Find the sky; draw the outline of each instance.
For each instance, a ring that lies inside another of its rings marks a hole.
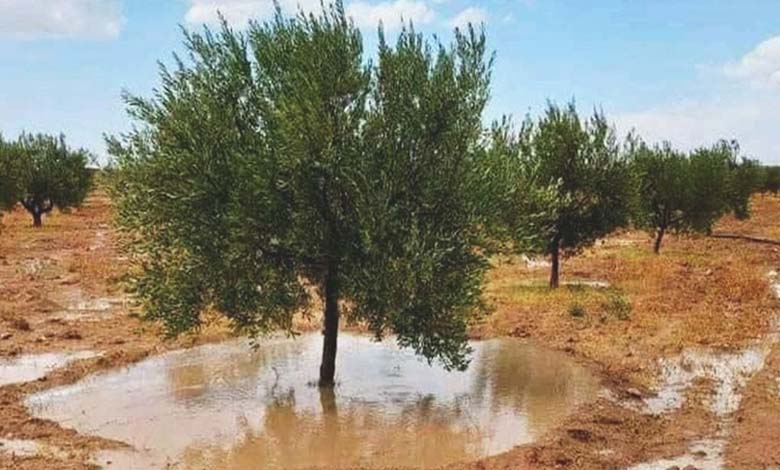
[[[402,19],[413,22],[418,30],[449,42],[452,28],[470,23],[485,25],[490,48],[495,52],[492,98],[485,115],[486,123],[507,113],[519,121],[528,113],[535,115],[542,111],[549,99],[561,103],[574,99],[583,114],[602,108],[621,134],[633,129],[650,142],[667,140],[684,149],[711,144],[721,138],[738,140],[745,156],[780,165],[780,1],[776,0],[367,0],[343,0],[347,11],[363,32],[367,51],[376,50],[376,24],[381,20],[390,34],[399,29]],[[0,132],[8,139],[23,131],[65,133],[71,146],[88,148],[105,161],[104,135],[126,132],[132,124],[125,111],[122,92],[148,97],[159,83],[158,62],[171,63],[172,52],[182,52],[182,27],[192,29],[216,23],[220,11],[231,24],[240,29],[249,18],[266,19],[273,11],[273,0],[0,0]],[[320,0],[279,0],[285,12],[319,9]]]

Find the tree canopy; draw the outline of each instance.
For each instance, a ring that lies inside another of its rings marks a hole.
[[[18,202],[21,189],[20,172],[20,156],[15,143],[6,141],[0,136],[0,212],[13,208]]]
[[[759,161],[740,156],[740,145],[735,141],[728,142],[722,141],[715,146],[715,151],[721,153],[728,163],[729,171],[727,182],[728,194],[727,210],[731,212],[739,219],[746,219],[750,217],[750,200],[752,195],[761,190],[764,176]]]
[[[559,284],[560,255],[573,254],[619,227],[626,225],[629,219],[632,190],[628,163],[617,143],[614,132],[603,114],[596,112],[587,120],[581,120],[573,102],[562,108],[551,103],[537,123],[527,119],[519,133],[515,137],[497,139],[499,146],[509,152],[509,158],[517,161],[514,188],[510,189],[517,203],[514,208],[508,209],[505,216],[517,250],[551,256],[552,262],[550,286],[554,288]]]
[[[763,168],[764,172],[762,191],[771,193],[776,194],[780,191],[780,166],[767,166]]]
[[[32,216],[34,226],[38,227],[42,225],[42,216],[52,211],[55,207],[64,210],[80,205],[88,193],[91,183],[91,175],[87,167],[91,157],[85,149],[73,150],[67,146],[64,135],[57,136],[22,134],[17,141],[6,150],[10,154],[16,168],[16,198]]]
[[[637,183],[637,203],[633,223],[639,228],[655,234],[654,253],[660,252],[664,235],[669,232],[679,233],[692,232],[709,234],[715,221],[726,213],[732,212],[739,218],[749,217],[749,197],[757,190],[760,182],[760,172],[756,161],[738,158],[739,148],[736,142],[721,141],[710,147],[701,147],[687,154],[673,149],[669,143],[651,147],[637,139],[632,146],[632,161]]]
[[[487,262],[489,201],[480,196],[481,181],[490,177],[481,147],[481,116],[487,100],[491,62],[486,53],[484,35],[471,29],[456,33],[452,46],[431,43],[407,26],[390,45],[381,33],[376,64],[366,61],[361,35],[338,2],[315,15],[283,16],[279,11],[271,22],[251,24],[246,33],[237,33],[224,24],[219,32],[186,33],[187,60],[176,58],[174,69],[161,68],[161,87],[151,99],[127,96],[129,111],[138,123],[137,130],[108,142],[118,167],[114,189],[119,222],[135,261],[134,286],[149,316],[163,320],[172,334],[198,326],[204,309],[213,308],[229,317],[237,329],[256,335],[274,330],[292,331],[292,316],[311,305],[312,286],[324,303],[324,341],[320,385],[333,385],[339,317],[365,324],[377,338],[393,332],[399,343],[431,360],[437,358],[452,369],[467,365],[467,323],[481,307],[481,285]]]
[[[687,155],[674,149],[667,143],[651,147],[643,142],[636,142],[633,152],[633,162],[637,184],[637,203],[633,221],[636,227],[655,234],[654,252],[659,253],[665,233],[669,231],[680,232],[695,228],[704,220],[714,215],[713,210],[698,206],[700,198],[707,197],[703,190],[692,185],[692,165]]]

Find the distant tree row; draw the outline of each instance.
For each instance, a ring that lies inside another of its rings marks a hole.
[[[5,141],[0,134],[0,213],[20,204],[30,213],[35,227],[41,227],[43,216],[56,208],[66,210],[80,204],[87,195],[90,185],[90,174],[87,165],[91,157],[86,150],[72,150],[66,144],[64,136],[56,136],[24,134],[14,141]]]
[[[186,33],[187,60],[176,57],[174,69],[162,68],[160,89],[149,99],[127,96],[128,109],[138,124],[130,134],[107,141],[117,164],[113,189],[119,224],[133,259],[132,284],[149,317],[163,320],[172,334],[198,327],[203,310],[214,309],[226,315],[240,331],[257,334],[280,329],[291,333],[293,315],[310,307],[313,286],[323,303],[323,348],[319,384],[333,386],[340,318],[364,324],[377,338],[393,333],[400,344],[454,369],[467,365],[467,325],[483,309],[482,286],[491,255],[502,249],[551,256],[550,286],[558,287],[561,257],[581,250],[617,228],[634,224],[656,235],[656,252],[666,232],[709,231],[717,217],[729,211],[747,217],[749,196],[757,183],[757,164],[739,158],[736,144],[724,143],[683,154],[667,145],[651,146],[634,137],[622,144],[602,112],[581,120],[573,104],[561,108],[551,103],[539,120],[526,119],[518,131],[506,119],[485,130],[482,115],[489,96],[492,62],[482,31],[456,31],[452,45],[431,42],[407,26],[391,44],[380,29],[375,61],[365,58],[361,34],[338,1],[318,14],[278,15],[267,23],[251,23],[246,32],[235,32],[225,23],[218,32]]]
[[[550,287],[558,287],[561,255],[571,255],[618,228],[632,226],[650,232],[654,237],[653,251],[659,253],[664,234],[690,232],[709,233],[716,220],[726,213],[733,213],[739,218],[749,217],[749,197],[761,188],[762,170],[756,161],[740,157],[738,143],[722,141],[711,147],[698,149],[687,153],[673,149],[669,143],[651,146],[632,134],[621,146],[603,114],[597,112],[587,120],[580,119],[573,103],[564,108],[550,103],[545,114],[535,122],[527,118],[516,135],[506,122],[494,127],[489,148],[504,176],[501,180],[505,190],[499,219],[513,251],[550,256],[551,262]]]
[[[777,195],[780,191],[780,166],[763,166],[760,178],[760,192],[765,193],[771,193]]]
[[[761,188],[761,168],[756,161],[739,157],[738,143],[722,141],[709,148],[700,148],[688,153],[675,150],[667,143],[651,147],[643,142],[636,140],[631,143],[632,163],[634,167],[637,192],[634,225],[655,235],[654,252],[659,253],[664,235],[669,232],[679,233],[690,232],[710,234],[714,222],[723,215],[730,212],[740,219],[750,217],[749,206],[750,196]]]

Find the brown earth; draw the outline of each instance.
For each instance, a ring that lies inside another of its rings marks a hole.
[[[630,405],[653,393],[661,357],[672,357],[692,346],[735,351],[768,334],[780,305],[768,289],[767,271],[780,268],[780,247],[743,241],[696,237],[668,237],[660,255],[652,255],[650,237],[641,233],[623,231],[563,263],[562,281],[602,281],[611,287],[581,284],[550,291],[546,286],[547,270],[516,258],[496,260],[487,288],[496,310],[473,329],[473,337],[507,336],[530,337],[571,354],[599,372],[609,393],[579,411],[545,439],[486,460],[455,465],[454,469],[545,468],[612,469],[685,453],[693,439],[709,436],[725,425],[704,406],[713,384],[695,383],[682,409],[658,416],[636,413]],[[193,335],[166,341],[158,326],[140,320],[120,291],[123,262],[114,245],[115,236],[109,225],[110,204],[104,193],[96,192],[83,207],[68,214],[56,214],[44,221],[44,229],[33,229],[27,215],[19,210],[3,217],[0,235],[0,359],[30,353],[91,350],[103,352],[101,356],[72,363],[37,381],[0,387],[0,439],[32,439],[61,448],[65,454],[15,458],[0,450],[0,468],[44,469],[89,469],[88,458],[96,449],[123,445],[75,433],[55,423],[31,417],[22,402],[27,394],[76,381],[93,372],[125,365],[163,351],[226,338],[231,331],[218,321]],[[730,421],[731,432],[726,450],[727,469],[780,469],[780,347],[775,346],[764,367],[746,386],[741,407]],[[780,239],[780,197],[755,197],[751,221],[722,220],[716,230]]]

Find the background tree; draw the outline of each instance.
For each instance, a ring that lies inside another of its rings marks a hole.
[[[172,334],[198,326],[202,310],[213,307],[231,319],[238,330],[255,335],[278,329],[291,332],[293,315],[311,305],[309,286],[316,286],[323,303],[323,352],[319,384],[333,386],[340,316],[366,324],[377,337],[393,331],[399,343],[430,359],[439,358],[447,367],[462,368],[466,363],[466,323],[478,309],[487,252],[480,248],[485,225],[478,185],[485,173],[480,159],[481,115],[487,99],[489,68],[483,35],[457,33],[453,47],[431,46],[411,29],[402,30],[394,47],[381,38],[377,66],[365,65],[360,34],[338,3],[319,14],[285,18],[279,12],[269,24],[252,23],[244,36],[223,25],[220,33],[187,34],[188,62],[176,58],[176,70],[162,69],[162,87],[152,100],[128,97],[129,111],[139,122],[139,129],[121,139],[109,139],[110,152],[118,159],[115,187],[119,222],[135,260],[134,285],[149,317],[163,320]]]
[[[727,198],[726,209],[731,212],[739,219],[746,219],[750,217],[750,200],[752,195],[760,190],[763,175],[758,161],[740,156],[740,146],[736,140],[727,141],[722,140],[713,146],[710,152],[717,155],[726,162],[729,170],[726,181],[727,189]]]
[[[19,201],[20,183],[20,162],[19,153],[14,143],[5,141],[0,134],[0,213],[6,210],[13,208]]]
[[[664,235],[670,231],[679,233],[691,227],[691,212],[695,203],[694,190],[691,184],[691,166],[686,154],[673,149],[668,142],[660,146],[650,147],[640,140],[632,145],[633,168],[635,172],[637,187],[637,203],[633,221],[636,227],[648,231],[654,235],[653,251],[659,254]]]
[[[763,168],[765,174],[763,183],[763,192],[768,192],[776,195],[780,190],[780,166],[767,166]]]
[[[50,212],[56,207],[62,211],[80,205],[88,193],[91,183],[91,175],[87,167],[90,157],[86,150],[72,150],[67,146],[63,134],[57,137],[40,134],[36,135],[24,134],[19,139],[15,150],[19,152],[19,168],[21,179],[19,198],[20,202],[33,217],[33,225],[39,228],[42,224],[42,216]]]
[[[723,214],[733,211],[738,217],[746,217],[749,213],[748,209],[749,197],[758,185],[758,166],[751,160],[737,161],[738,146],[733,142],[722,141],[709,148],[699,148],[688,154],[674,150],[668,143],[658,146],[650,147],[643,142],[637,141],[632,144],[631,154],[638,190],[638,195],[634,219],[636,226],[655,235],[654,252],[659,253],[664,235],[669,232],[680,233],[710,233],[713,225]]]
[[[545,113],[536,124],[527,119],[519,135],[512,158],[518,158],[520,172],[515,182],[522,187],[532,187],[528,194],[536,194],[517,210],[512,231],[518,250],[551,256],[550,286],[555,289],[559,284],[560,256],[574,253],[590,245],[598,238],[627,223],[631,198],[631,185],[629,168],[606,118],[598,112],[585,122],[581,120],[573,103],[563,108],[550,103]]]
[[[490,169],[490,178],[483,186],[483,191],[490,200],[496,201],[493,207],[493,222],[489,226],[493,228],[493,237],[500,245],[500,250],[504,252],[533,252],[545,244],[549,236],[549,222],[554,216],[556,202],[559,198],[558,190],[560,182],[541,181],[537,168],[527,164],[521,155],[530,153],[528,133],[532,122],[526,120],[518,133],[510,119],[505,117],[500,121],[494,122],[490,133],[483,146]]]

